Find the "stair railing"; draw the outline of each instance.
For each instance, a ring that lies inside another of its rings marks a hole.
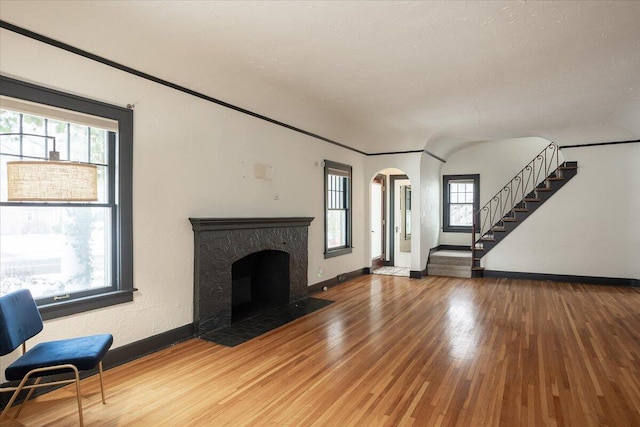
[[[559,166],[558,146],[552,142],[537,155],[488,201],[484,206],[474,213],[472,231],[472,265],[474,265],[475,250],[481,248],[480,239],[493,237],[493,229],[500,222],[519,204],[528,197],[534,197],[533,192],[550,174],[553,170],[557,170]]]

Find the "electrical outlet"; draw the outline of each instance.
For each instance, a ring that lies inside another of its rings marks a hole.
[[[274,193],[273,198],[275,200],[279,200],[279,195],[278,193]]]

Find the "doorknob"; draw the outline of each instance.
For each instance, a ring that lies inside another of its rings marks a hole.
[[[399,231],[399,230],[398,226],[395,226],[395,232],[398,233]]]

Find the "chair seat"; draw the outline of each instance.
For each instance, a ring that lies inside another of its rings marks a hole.
[[[79,371],[92,369],[97,366],[113,343],[113,336],[109,334],[96,335],[76,338],[42,343],[35,346],[5,369],[5,376],[7,380],[21,380],[30,370],[54,365],[73,364]],[[49,371],[41,375],[51,375],[64,372],[69,370],[64,369],[57,371]]]

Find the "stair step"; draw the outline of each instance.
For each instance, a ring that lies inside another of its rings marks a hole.
[[[503,227],[493,227],[491,230],[491,231],[496,232],[504,232],[507,230]]]
[[[576,166],[561,166],[557,168],[559,169],[557,170],[577,170],[578,167]]]
[[[543,188],[536,188],[535,191],[539,191],[546,192],[555,191],[551,188],[541,187]]]
[[[549,181],[561,181],[566,179],[562,177],[561,177],[550,177],[546,179]]]
[[[467,252],[466,251],[464,256],[456,256],[438,255],[438,253],[432,254],[429,258],[429,266],[469,266],[471,263],[471,251]]]
[[[529,209],[525,208],[513,208],[512,210],[515,212],[529,212]]]
[[[429,276],[438,276],[453,277],[470,278],[471,276],[471,266],[455,266],[433,265],[429,264],[427,267],[427,271]]]
[[[529,202],[539,202],[542,200],[538,198],[526,198],[524,199],[523,200],[523,201],[528,203]]]
[[[506,217],[501,220],[504,222],[517,222],[518,220],[516,218]]]

